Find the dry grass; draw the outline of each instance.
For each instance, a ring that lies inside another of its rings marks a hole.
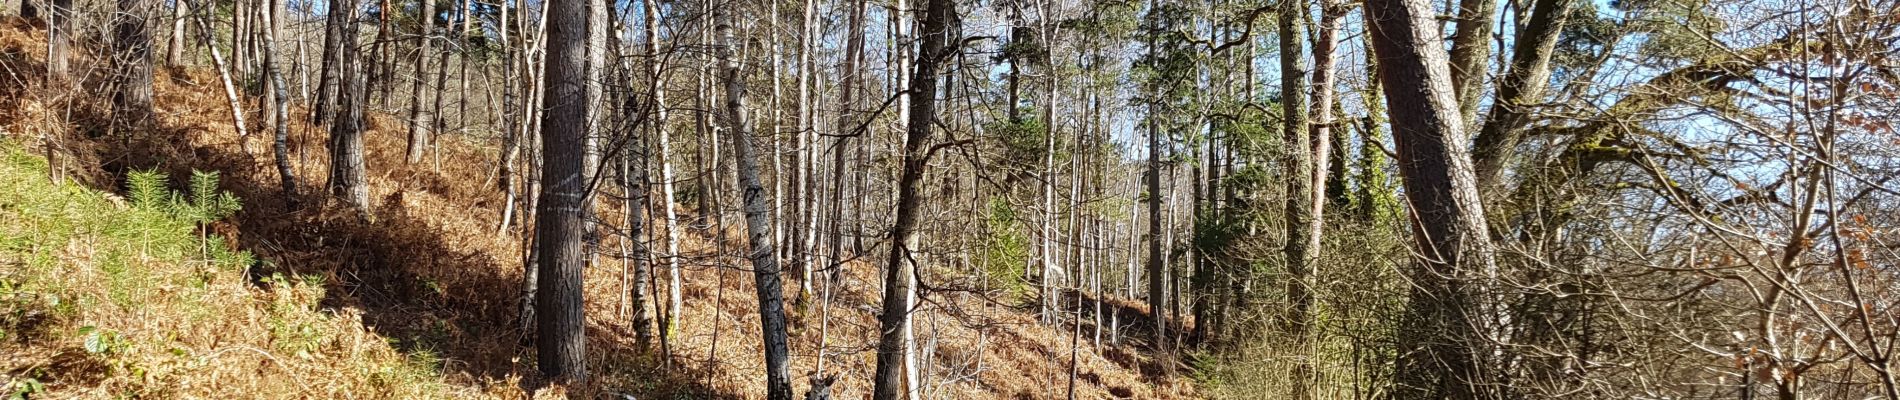
[[[356,337],[393,357],[433,359],[430,381],[444,386],[422,397],[597,396],[622,392],[641,398],[762,398],[764,387],[756,302],[747,266],[704,231],[685,235],[686,309],[668,358],[638,348],[624,315],[620,263],[607,256],[586,271],[589,358],[595,377],[579,387],[535,389],[532,346],[526,346],[514,320],[521,275],[522,230],[496,234],[502,200],[494,187],[494,145],[445,137],[434,162],[405,166],[400,122],[375,114],[366,137],[374,218],[363,222],[318,192],[328,165],[322,128],[294,123],[291,154],[304,193],[291,198],[280,193],[263,137],[238,138],[215,75],[205,70],[162,70],[157,83],[157,129],[131,137],[89,143],[69,157],[97,169],[71,168],[90,182],[109,182],[128,169],[154,168],[180,176],[191,169],[223,171],[224,186],[244,200],[244,209],[233,218],[238,246],[269,262],[267,270],[289,276],[309,276],[324,287],[247,293],[254,297],[309,296],[334,318],[340,337]],[[920,347],[929,353],[928,398],[1064,398],[1070,367],[1069,327],[1036,324],[1034,317],[1012,306],[994,305],[967,293],[935,294],[916,320]],[[873,263],[847,263],[844,284],[830,306],[826,369],[842,377],[834,389],[840,398],[866,398],[875,357],[877,268]],[[1179,398],[1196,396],[1187,379],[1163,377],[1159,372],[1172,370],[1131,346],[1090,346],[1085,333],[1079,358],[1076,398]],[[203,366],[222,378],[206,388],[215,392],[258,393],[260,397],[334,397],[272,376],[272,364],[235,351]],[[818,358],[819,307],[814,305],[795,318],[792,341],[794,384],[801,393]],[[264,326],[259,315],[235,313],[218,317],[228,331],[178,330],[177,335],[204,335],[194,340],[227,341],[240,330]],[[41,32],[17,21],[0,24],[0,50],[33,47]],[[44,113],[31,97],[16,103],[0,103],[0,116]],[[354,394],[360,383],[338,380],[325,389]],[[6,61],[24,65],[43,55],[24,50]],[[608,219],[622,212],[616,204],[604,204],[601,211]],[[244,392],[249,385],[276,385],[277,391]],[[742,243],[735,231],[726,233],[730,243]],[[360,369],[338,368],[336,375]],[[285,206],[294,198],[304,206]]]

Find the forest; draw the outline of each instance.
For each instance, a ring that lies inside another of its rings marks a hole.
[[[1900,0],[0,0],[0,394],[9,398],[137,398],[1078,399],[1827,399],[1900,398],[1900,130]]]

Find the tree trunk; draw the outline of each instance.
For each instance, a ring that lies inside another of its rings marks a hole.
[[[798,191],[801,195],[802,207],[801,239],[798,239],[798,261],[796,270],[800,276],[800,302],[813,293],[813,263],[817,239],[817,217],[821,208],[820,196],[815,192],[817,188],[816,113],[813,96],[816,69],[813,53],[817,51],[819,35],[815,0],[804,0],[803,29],[800,54],[799,122],[798,151],[800,155]]]
[[[1055,88],[1056,78],[1051,75],[1043,111],[1044,136],[1042,172],[1040,178],[1040,203],[1041,213],[1038,223],[1038,235],[1040,239],[1038,246],[1039,288],[1039,316],[1044,324],[1053,323],[1053,315],[1058,307],[1059,287],[1054,275],[1058,267],[1055,260],[1056,233],[1053,222],[1059,215],[1055,207],[1055,182],[1057,178],[1054,161],[1056,150],[1055,132],[1054,128]],[[1053,65],[1045,63],[1045,67],[1053,70]]]
[[[1282,132],[1286,141],[1283,148],[1287,172],[1286,233],[1284,252],[1290,278],[1286,290],[1291,308],[1287,334],[1293,338],[1294,353],[1298,355],[1291,381],[1291,399],[1312,399],[1311,389],[1317,375],[1312,360],[1313,295],[1318,233],[1319,222],[1315,211],[1315,154],[1308,116],[1308,67],[1304,60],[1306,32],[1306,1],[1299,0],[1282,1],[1278,15],[1281,78]],[[1233,312],[1250,313],[1247,308],[1241,307]]]
[[[47,77],[48,83],[55,86],[64,85],[68,82],[70,49],[73,33],[73,25],[71,20],[74,13],[72,0],[52,0],[49,16],[47,63]]]
[[[340,39],[336,45],[336,116],[330,127],[331,168],[327,187],[330,193],[340,198],[347,204],[360,212],[367,213],[369,203],[364,156],[363,127],[365,94],[358,71],[360,67],[357,61],[356,46],[356,18],[353,0],[330,0],[331,23],[336,24],[335,33]]]
[[[171,35],[169,39],[167,53],[167,65],[174,66],[182,66],[184,62],[184,57],[187,4],[186,0],[173,0],[172,11],[172,20]]]
[[[273,140],[273,150],[276,168],[280,176],[282,190],[287,202],[294,205],[296,201],[296,178],[290,163],[288,151],[289,129],[288,118],[288,91],[280,64],[280,56],[277,50],[275,28],[267,31],[263,38],[265,58],[265,67],[274,101],[271,105],[274,125]],[[281,15],[266,14],[262,22],[267,26],[275,26],[276,16]]]
[[[1521,128],[1529,121],[1530,109],[1540,102],[1551,72],[1549,63],[1557,40],[1564,29],[1571,6],[1576,0],[1537,0],[1531,17],[1516,41],[1510,70],[1499,82],[1494,102],[1484,125],[1474,140],[1473,156],[1480,190],[1487,190],[1495,185],[1512,152],[1521,140]]]
[[[546,83],[542,129],[543,182],[536,212],[537,284],[535,302],[538,368],[546,377],[578,381],[586,379],[582,273],[586,257],[582,241],[592,207],[589,173],[586,168],[589,109],[594,105],[581,100],[586,97],[587,45],[590,7],[584,1],[552,2],[546,17],[548,21],[547,51],[544,76]]]
[[[620,167],[621,185],[626,193],[624,205],[625,215],[624,223],[628,231],[625,239],[633,248],[632,260],[633,264],[632,285],[630,291],[632,315],[631,319],[639,351],[646,352],[650,347],[653,334],[653,314],[648,312],[647,304],[653,300],[647,297],[650,289],[652,250],[648,247],[646,223],[651,209],[648,186],[650,153],[643,138],[629,137],[622,146],[623,155]],[[636,103],[637,99],[631,90],[626,90],[622,92],[621,122],[636,122],[641,120],[634,118],[640,111]],[[645,127],[628,124],[622,128],[635,136]],[[631,68],[623,68],[624,73],[631,75]]]
[[[1466,125],[1474,123],[1479,100],[1488,70],[1491,53],[1491,35],[1494,28],[1497,0],[1459,0],[1457,20],[1450,53],[1451,71],[1451,84],[1459,104],[1459,114]]]
[[[354,8],[354,0],[329,0],[325,28],[324,46],[316,100],[311,109],[311,124],[326,124],[334,119],[342,89],[339,80],[342,68],[345,36],[348,34],[350,43],[354,43],[354,32],[345,30],[345,24],[353,24],[349,19]]]
[[[725,91],[725,104],[738,175],[748,233],[749,257],[753,266],[760,313],[769,400],[791,400],[792,394],[788,365],[789,350],[778,259],[774,250],[773,236],[764,188],[759,176],[750,123],[747,118],[745,83],[740,74],[740,62],[732,55],[735,42],[730,19],[734,17],[728,13],[716,23],[721,41],[718,54],[721,59],[721,73]]]
[[[907,97],[911,97],[907,116],[902,169],[898,182],[896,218],[890,238],[891,247],[887,260],[876,371],[874,378],[874,400],[896,400],[903,392],[903,362],[907,357],[906,334],[909,330],[916,267],[911,252],[920,245],[917,229],[922,203],[922,179],[934,148],[930,143],[935,121],[938,66],[943,57],[949,19],[955,18],[955,3],[950,0],[929,0],[921,27],[923,35],[914,63],[915,71],[911,75]],[[907,393],[914,395],[918,391],[913,382]],[[898,9],[904,13],[901,0]]]
[[[255,8],[246,3],[254,0],[231,0],[231,23],[230,27],[231,51],[227,67],[231,70],[233,75],[241,77],[249,77],[249,55],[245,49],[245,44],[252,31],[249,26],[250,22],[249,8]],[[215,43],[209,45],[215,46]]]
[[[414,61],[415,79],[412,88],[409,115],[409,123],[405,162],[411,164],[420,162],[428,145],[434,112],[427,98],[433,91],[427,89],[427,84],[430,80],[429,57],[432,53],[432,49],[434,30],[435,0],[421,0],[421,14],[417,16],[420,20],[421,29],[416,38],[417,53]]]
[[[215,39],[212,35],[214,31],[211,25],[206,21],[204,16],[198,15],[196,20],[205,44],[209,48],[225,94],[233,120],[232,121],[237,131],[240,150],[248,153],[248,147],[249,133],[246,125],[247,121],[244,112],[245,108],[239,96],[239,91],[233,78],[228,65],[215,44]]]
[[[655,152],[660,170],[661,201],[659,205],[664,216],[662,228],[665,237],[668,280],[668,304],[667,313],[661,315],[661,337],[664,342],[678,323],[678,317],[683,304],[681,271],[678,259],[679,249],[678,217],[674,207],[675,193],[675,174],[670,155],[671,141],[668,118],[664,69],[660,61],[660,47],[658,38],[660,21],[664,16],[655,0],[647,0],[642,2],[645,9],[645,44],[648,55],[646,62],[646,72],[651,82],[652,99],[655,112],[652,128],[656,136]]]
[[[1434,398],[1485,399],[1504,398],[1490,369],[1499,365],[1489,347],[1502,338],[1491,333],[1495,326],[1482,291],[1482,283],[1496,272],[1463,132],[1464,125],[1438,32],[1427,0],[1368,0],[1365,10],[1392,124],[1405,192],[1416,222],[1412,225],[1418,263],[1408,272],[1414,285],[1399,331],[1398,381],[1393,389],[1395,399]]]
[[[368,98],[379,100],[382,107],[387,109],[391,96],[390,92],[393,86],[397,57],[391,55],[397,46],[393,39],[394,33],[391,27],[391,12],[378,12],[378,28],[372,46],[371,52],[374,56],[375,62],[368,65],[367,85],[371,94]],[[389,0],[380,0],[379,10],[394,10]]]
[[[1147,300],[1154,337],[1152,338],[1155,347],[1167,352],[1167,320],[1163,312],[1166,298],[1165,286],[1166,278],[1162,239],[1166,228],[1162,221],[1161,169],[1164,162],[1161,157],[1162,150],[1158,117],[1155,112],[1155,107],[1151,104],[1148,108],[1148,149],[1147,194],[1149,202],[1148,213],[1148,258],[1146,263],[1147,285]]]
[[[330,193],[341,198],[344,202],[360,212],[368,212],[368,192],[364,159],[362,130],[363,116],[363,95],[357,75],[358,67],[354,50],[356,43],[355,36],[347,33],[355,32],[355,21],[354,8],[349,0],[332,0],[329,5],[331,9],[330,23],[335,25],[333,35],[339,38],[335,46],[335,101],[335,120],[330,127],[330,138],[331,166],[327,188]]]
[[[517,28],[510,24],[509,7],[500,7],[498,32],[502,54],[502,97],[499,111],[501,120],[502,142],[497,167],[498,187],[503,193],[503,208],[498,230],[504,237],[511,225],[517,198],[514,181],[516,159],[519,153],[521,138],[517,113],[518,91],[522,86],[516,81],[516,68],[520,56],[509,33]]]
[[[826,266],[829,270],[826,277],[825,294],[826,298],[822,300],[819,342],[819,356],[816,362],[815,375],[824,376],[824,367],[831,294],[837,291],[836,287],[842,276],[841,269],[844,258],[842,231],[843,233],[844,201],[843,194],[848,184],[846,180],[846,154],[850,131],[853,127],[855,100],[860,78],[859,66],[862,62],[863,48],[865,0],[854,0],[850,9],[845,51],[842,57],[839,73],[843,79],[839,89],[839,111],[836,132],[840,134],[835,140],[832,149],[833,153],[832,180],[834,187],[830,194],[830,209],[828,251],[830,258]]]
[[[151,59],[151,42],[147,21],[155,6],[152,0],[117,0],[119,11],[114,19],[114,60],[119,63],[117,76],[120,80],[118,90],[113,98],[114,130],[127,129],[131,135],[143,130],[149,120],[151,112],[153,93],[153,69]]]

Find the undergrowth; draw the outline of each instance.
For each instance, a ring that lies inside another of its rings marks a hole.
[[[128,397],[201,398],[235,394],[248,398],[335,397],[374,398],[419,398],[448,396],[431,360],[393,350],[382,336],[364,331],[358,315],[350,311],[319,308],[325,282],[313,275],[248,276],[256,260],[208,228],[239,209],[238,198],[218,189],[217,173],[194,173],[184,191],[174,191],[163,173],[134,172],[127,175],[127,199],[74,184],[53,184],[48,180],[46,160],[0,141],[0,355],[0,398]]]

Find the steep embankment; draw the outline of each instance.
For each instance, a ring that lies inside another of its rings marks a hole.
[[[243,206],[219,233],[256,256],[258,274],[285,276],[288,283],[253,287],[241,284],[242,269],[178,259],[183,276],[211,281],[216,307],[192,310],[221,327],[213,330],[158,324],[143,328],[112,328],[119,336],[197,344],[185,353],[214,373],[155,374],[147,367],[79,375],[51,361],[27,367],[58,374],[56,393],[122,393],[130,381],[179,386],[179,394],[254,393],[266,397],[481,397],[518,398],[532,388],[533,354],[515,320],[524,231],[518,226],[499,233],[496,226],[503,200],[495,189],[494,148],[485,142],[445,136],[432,163],[404,165],[401,125],[381,115],[372,118],[366,144],[374,216],[366,221],[327,200],[319,191],[328,163],[322,127],[294,123],[290,150],[303,193],[290,197],[280,192],[264,136],[238,137],[215,74],[201,69],[160,69],[154,129],[95,140],[71,132],[96,132],[103,100],[49,95],[29,87],[43,69],[43,31],[15,19],[0,24],[0,92],[0,128],[28,141],[35,154],[50,154],[54,168],[96,188],[119,190],[128,171],[152,169],[183,177],[195,169],[221,172],[221,187],[236,194]],[[642,398],[760,398],[764,387],[756,302],[747,265],[737,256],[738,233],[698,229],[683,236],[686,308],[666,357],[637,345],[627,322],[624,265],[615,257],[621,244],[608,240],[600,263],[587,269],[589,361],[596,376],[582,387],[538,392],[542,395],[623,393]],[[1072,361],[1070,327],[1041,325],[1027,312],[970,293],[933,293],[917,321],[928,398],[1058,398],[1067,394]],[[839,294],[802,311],[792,326],[794,385],[802,394],[819,358],[822,331],[826,372],[841,376],[834,390],[842,399],[867,396],[876,340],[877,266],[848,262]],[[1092,345],[1084,334],[1075,362],[1076,398],[1172,398],[1193,396],[1185,380],[1161,378],[1155,362],[1133,346]],[[284,297],[329,338],[291,352],[267,333],[282,329],[267,318]],[[52,358],[77,356],[72,345],[84,340],[76,331],[54,329],[48,341],[24,346]],[[75,276],[98,267],[54,256],[35,268]],[[36,249],[0,253],[0,270],[51,254]],[[68,241],[52,248],[96,253],[97,243]],[[617,205],[603,204],[602,218],[618,221],[623,212]],[[138,353],[174,354],[166,345],[135,346]],[[24,376],[20,366],[4,365],[8,376]],[[400,371],[400,379],[382,378],[379,371]],[[114,314],[147,321],[154,315]],[[204,353],[234,347],[211,359]],[[141,302],[170,301],[156,294]],[[250,389],[268,382],[276,390]]]

